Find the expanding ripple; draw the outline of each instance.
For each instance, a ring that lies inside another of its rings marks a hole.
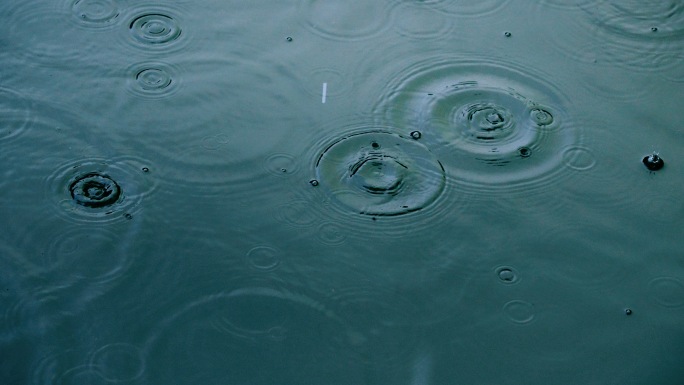
[[[182,11],[166,6],[157,6],[155,7],[140,7],[132,11],[128,19],[128,27],[126,35],[126,41],[134,45],[147,51],[167,51],[180,49],[188,44],[188,39],[187,32],[183,29],[183,24],[180,15],[185,15]]]
[[[308,188],[298,192],[301,197],[298,201],[306,202],[298,212],[306,213],[310,216],[332,220],[348,235],[372,234],[379,237],[414,235],[418,232],[441,226],[469,203],[463,196],[452,195],[441,162],[424,144],[422,139],[413,139],[410,129],[402,132],[375,119],[365,116],[344,116],[337,119],[331,119],[318,129],[319,135],[309,147],[306,156],[309,160],[311,176],[303,179],[303,183],[308,183]]]
[[[414,329],[416,320],[420,319],[417,304],[411,302],[394,292],[390,292],[380,287],[368,286],[355,286],[335,290],[335,294],[330,297],[328,301],[337,309],[336,314],[344,315],[344,321],[350,325],[349,339],[353,349],[349,358],[362,365],[381,365],[388,363],[395,367],[403,367],[411,357],[410,353],[415,349],[419,337]]]
[[[0,88],[0,140],[5,140],[17,136],[29,126],[31,122],[31,115],[29,107],[29,102],[20,94],[12,90],[4,88]]]
[[[540,6],[546,7],[550,7],[559,8],[567,10],[573,10],[578,7],[586,5],[586,4],[595,3],[595,0],[541,0],[539,3]]]
[[[182,92],[170,98],[146,100],[142,103],[136,98],[127,101],[123,108],[129,112],[119,124],[123,127],[134,128],[129,132],[136,137],[146,153],[156,153],[158,162],[166,166],[157,170],[155,175],[169,187],[166,191],[177,193],[179,189],[188,189],[188,195],[219,196],[225,197],[233,193],[255,194],[257,188],[272,189],[272,166],[288,169],[285,174],[296,171],[296,162],[291,163],[295,168],[289,168],[286,157],[278,156],[283,150],[282,142],[298,137],[299,130],[307,129],[306,116],[290,95],[296,94],[298,86],[287,69],[265,61],[255,63],[250,60],[252,52],[232,53],[227,61],[223,56],[213,59],[205,57],[193,64],[193,71],[184,73]],[[166,112],[163,116],[148,113],[149,109],[163,107]],[[162,135],[179,139],[171,141],[159,139]]]
[[[141,205],[144,197],[151,193],[155,184],[149,179],[143,169],[149,164],[134,158],[119,158],[110,160],[91,158],[92,159],[73,160],[59,167],[47,180],[48,187],[47,191],[48,197],[60,214],[68,219],[86,222],[126,220],[132,218],[142,209]]]
[[[298,383],[311,382],[332,384],[345,383],[354,378],[353,370],[346,361],[339,360],[338,354],[348,343],[348,338],[345,334],[346,325],[328,309],[312,298],[285,290],[267,287],[246,287],[212,295],[177,308],[173,314],[158,326],[146,347],[144,357],[147,363],[145,374],[147,379],[154,382],[171,383],[180,378],[193,383],[212,384],[223,384],[230,378],[230,382],[258,384],[272,383],[272,373],[277,373],[281,383]]]
[[[429,7],[425,7],[423,3],[416,4],[408,3],[402,3],[393,10],[392,23],[400,34],[416,39],[438,39],[450,33],[453,28],[452,20]]]
[[[167,97],[175,93],[180,87],[179,83],[178,70],[175,66],[173,66],[158,62],[147,62],[145,63],[137,64],[127,70],[127,89],[136,95],[148,98],[160,98]]]
[[[493,63],[450,60],[420,61],[403,72],[388,89],[397,91],[391,94],[376,107],[376,111],[383,113],[397,126],[420,130],[425,143],[443,163],[448,173],[459,188],[471,187],[480,191],[522,188],[526,190],[548,186],[562,171],[562,153],[567,147],[580,145],[580,131],[570,119],[570,104],[563,98],[563,94],[546,80],[549,76],[540,72],[523,71],[509,64],[505,66]]]
[[[615,66],[638,72],[660,72],[680,67],[677,52],[681,52],[684,45],[681,38],[684,34],[684,5],[669,1],[645,5],[641,2],[630,0],[618,2],[602,0],[596,2],[589,2],[578,7],[579,12],[550,14],[539,4],[536,17],[540,23],[546,23],[549,18],[558,18],[557,23],[564,25],[564,33],[550,33],[549,37],[553,48],[570,60],[583,62],[597,67],[592,75],[583,80],[590,87],[595,83],[607,87],[616,76]],[[605,95],[625,93],[630,95],[613,95],[613,97],[635,100],[643,93],[643,88],[648,89],[650,85],[633,76],[624,81],[617,81],[620,89],[605,92]]]
[[[294,156],[288,154],[282,153],[273,154],[266,159],[265,166],[266,171],[274,175],[280,176],[284,176],[289,175],[296,173],[299,167],[297,160]]]
[[[684,6],[681,2],[672,0],[656,1],[651,1],[646,4],[642,1],[634,0],[625,0],[618,2],[606,0],[599,0],[583,8],[593,16],[595,24],[610,31],[617,36],[628,36],[632,38],[664,39],[681,37],[684,33]]]
[[[141,376],[144,370],[144,363],[141,351],[138,347],[127,343],[113,343],[101,347],[93,353],[90,362],[90,368],[96,370],[100,376],[109,382],[121,382],[133,380]]]
[[[371,38],[389,26],[387,20],[390,13],[384,1],[366,1],[358,3],[352,3],[342,0],[300,0],[299,13],[302,24],[312,32],[325,38],[336,40],[348,40],[353,41]]]
[[[445,182],[444,170],[441,164],[427,149],[412,138],[381,131],[370,131],[348,135],[337,140],[325,148],[316,162],[317,179],[323,187],[348,209],[358,213],[375,216],[395,216],[423,209],[439,198],[444,188]]]
[[[80,25],[90,28],[108,28],[117,25],[120,20],[121,11],[120,0],[73,0],[68,3],[69,8],[73,15],[73,19]]]
[[[498,12],[508,4],[511,0],[485,0],[474,2],[459,0],[415,0],[410,3],[420,6],[430,8],[453,15],[463,17],[480,17]],[[406,3],[405,1],[395,0],[398,4],[402,4]]]
[[[9,15],[3,19],[9,22],[3,29],[3,50],[10,52],[15,51],[18,56],[27,56],[30,61],[48,63],[52,68],[64,66],[71,68],[79,65],[86,58],[91,57],[97,44],[102,44],[103,40],[97,41],[70,22],[73,18],[71,9],[63,9],[63,3],[56,7],[54,2],[30,1],[21,1],[19,2],[6,2],[11,5],[7,9],[0,9],[4,15]],[[4,3],[1,7],[7,7]]]
[[[671,308],[684,306],[684,285],[681,280],[674,277],[659,277],[650,281],[648,285],[648,291],[653,300],[662,306]]]

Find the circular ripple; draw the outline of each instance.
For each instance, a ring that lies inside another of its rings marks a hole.
[[[60,214],[71,220],[88,221],[99,221],[124,220],[140,210],[143,198],[151,192],[153,184],[142,170],[145,164],[136,159],[114,159],[110,161],[102,159],[87,159],[69,162],[59,167],[56,172],[48,178],[48,191],[49,197]]]
[[[448,34],[452,29],[453,25],[451,21],[448,17],[420,4],[401,4],[393,10],[393,24],[398,30],[400,34],[416,39],[435,39]]]
[[[247,253],[246,258],[249,265],[258,270],[263,271],[270,271],[276,269],[280,263],[280,253],[274,248],[266,246],[259,246],[254,248],[253,248]]]
[[[502,8],[505,7],[510,0],[485,0],[474,2],[468,2],[460,0],[420,0],[416,6],[421,6],[443,12],[448,13],[452,15],[464,17],[480,17],[497,12]],[[406,3],[399,0],[394,0],[399,4],[403,4]]]
[[[104,28],[113,26],[119,21],[121,12],[116,0],[76,0],[71,3],[71,10],[75,20],[81,25],[92,28]]]
[[[568,117],[568,103],[554,86],[547,83],[545,74],[520,70],[509,64],[505,66],[483,62],[460,62],[453,60],[428,60],[416,64],[405,71],[395,84],[390,85],[387,89],[398,91],[390,95],[375,108],[398,126],[415,128],[421,132],[421,139],[437,156],[460,187],[470,186],[480,190],[502,188],[506,189],[539,187],[546,184],[562,170],[562,151],[580,141],[580,133]]]
[[[563,160],[566,166],[574,170],[581,171],[587,171],[595,167],[597,162],[596,157],[591,149],[578,146],[573,146],[566,149],[563,153]]]
[[[149,12],[143,12],[134,17],[130,23],[129,27],[133,40],[144,47],[155,47],[168,45],[181,38],[182,30],[176,17],[162,12],[147,11]]]
[[[17,136],[27,128],[31,122],[31,116],[28,101],[16,92],[5,88],[0,88],[0,140],[8,139]]]
[[[38,2],[34,1],[4,2],[0,6],[0,13],[8,16],[3,19],[3,51],[23,58],[25,62],[32,62],[49,63],[50,68],[80,68],[86,58],[91,58],[98,39],[94,39],[88,34],[84,34],[80,28],[74,28],[70,9],[64,9],[72,4],[68,0],[60,2]]]
[[[423,209],[436,200],[443,191],[445,183],[444,169],[439,161],[423,146],[410,138],[386,132],[378,131],[348,135],[336,141],[325,148],[316,162],[317,179],[341,204],[358,213],[375,216],[395,216]]]
[[[121,196],[121,190],[117,182],[107,175],[94,172],[76,176],[71,183],[69,187],[71,196],[76,203],[86,207],[95,208],[102,208],[116,204]]]
[[[223,383],[228,379],[235,383],[271,383],[271,373],[279,373],[281,383],[331,383],[331,378],[346,379],[350,369],[348,364],[339,360],[339,354],[347,346],[346,325],[335,314],[313,298],[279,289],[264,287],[245,287],[232,291],[208,296],[183,306],[158,326],[146,346],[144,357],[146,364],[144,374],[148,381],[162,383],[174,383],[179,377],[191,382],[204,384]],[[312,360],[318,364],[311,365]]]
[[[660,39],[684,35],[684,4],[677,1],[665,1],[649,2],[647,7],[643,1],[633,0],[625,0],[618,2],[606,0],[599,0],[584,8],[591,14],[596,24],[620,36],[643,37],[650,39]]]
[[[278,207],[275,213],[275,218],[282,223],[295,227],[305,228],[311,226],[319,220],[315,212],[312,211],[310,203],[304,200],[294,200]]]
[[[144,368],[144,363],[139,347],[125,343],[114,343],[102,347],[93,353],[91,360],[91,369],[95,369],[100,376],[110,382],[121,382],[134,380],[142,375]]]
[[[291,155],[282,153],[277,153],[270,156],[266,159],[265,167],[268,172],[274,175],[283,176],[293,174],[298,170],[298,163],[295,157]]]
[[[525,301],[519,300],[514,300],[509,302],[508,302],[503,306],[503,310],[507,317],[512,321],[516,323],[523,324],[529,323],[533,321],[535,316],[534,308],[533,304]]]
[[[160,98],[170,96],[178,90],[179,84],[176,68],[159,62],[150,62],[135,65],[127,71],[127,87],[133,94],[149,98]]]
[[[97,385],[105,385],[111,383],[100,376],[95,369],[87,365],[81,365],[67,370],[57,376],[54,384],[59,385],[78,385],[82,384]]]
[[[679,68],[681,63],[672,53],[681,51],[683,46],[681,39],[684,34],[684,4],[668,1],[654,3],[646,6],[641,2],[631,0],[616,2],[601,0],[582,7],[586,16],[576,18],[585,22],[583,40],[589,41],[598,46],[590,47],[582,51],[593,51],[597,61],[610,66],[618,66],[643,72],[648,71],[659,72],[672,68]],[[634,77],[628,80],[636,83]]]
[[[374,1],[359,3],[352,3],[342,0],[301,0],[299,14],[305,27],[316,34],[329,39],[338,40],[358,40],[367,39],[379,33],[389,25],[387,21],[390,12],[384,2]]]
[[[684,284],[679,279],[672,277],[658,277],[649,282],[648,287],[649,295],[659,304],[666,307],[679,307],[684,306]]]
[[[324,244],[332,246],[340,245],[346,242],[346,237],[343,230],[340,226],[333,222],[325,222],[320,225],[317,232],[319,240]]]
[[[501,283],[507,284],[511,284],[518,283],[520,279],[518,271],[514,268],[510,266],[500,266],[495,269],[495,272]]]

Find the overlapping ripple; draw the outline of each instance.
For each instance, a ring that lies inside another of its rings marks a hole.
[[[32,118],[30,107],[30,102],[19,93],[13,90],[0,87],[0,140],[7,140],[20,134],[31,124]]]
[[[486,0],[475,2],[471,2],[459,0],[420,0],[409,2],[410,3],[414,3],[418,6],[430,8],[453,15],[463,17],[482,17],[499,11],[507,5],[511,0],[496,1],[498,0]],[[392,0],[399,4],[408,3],[398,0]]]
[[[73,20],[82,26],[89,28],[110,28],[117,25],[121,20],[121,15],[123,11],[122,5],[123,1],[119,0],[72,0],[67,3],[68,7],[73,16]]]
[[[455,58],[420,61],[405,70],[386,88],[391,92],[377,104],[375,110],[397,126],[422,132],[421,142],[439,158],[453,182],[460,189],[475,189],[481,192],[503,189],[531,189],[543,187],[559,176],[563,169],[562,153],[569,147],[581,145],[581,131],[572,121],[571,105],[560,90],[548,80],[552,78],[543,72],[518,68],[508,63],[502,65],[495,62],[460,60]]]
[[[178,378],[205,384],[216,384],[229,382],[271,383],[273,372],[279,373],[280,381],[286,383],[310,382],[346,383],[353,374],[346,360],[340,360],[339,353],[349,342],[347,327],[339,317],[315,299],[280,288],[247,286],[237,289],[203,297],[184,306],[180,306],[156,328],[145,348],[143,356],[147,363],[144,376],[151,381],[172,382]]]
[[[367,39],[379,33],[389,26],[387,19],[390,13],[387,4],[383,1],[377,1],[358,3],[351,3],[341,0],[300,0],[299,13],[303,25],[313,33],[328,39],[353,41]]]

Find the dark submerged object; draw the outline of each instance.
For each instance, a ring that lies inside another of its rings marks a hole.
[[[664,165],[664,161],[662,159],[658,154],[654,153],[652,154],[647,156],[643,158],[643,162],[644,164],[649,170],[654,171],[660,170]]]

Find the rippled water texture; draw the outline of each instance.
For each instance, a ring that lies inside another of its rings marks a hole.
[[[0,379],[2,385],[301,384],[643,384],[683,384],[684,322],[683,202],[681,105],[684,83],[684,1],[588,0],[373,0],[352,2],[337,0],[252,1],[10,0],[0,3]]]

